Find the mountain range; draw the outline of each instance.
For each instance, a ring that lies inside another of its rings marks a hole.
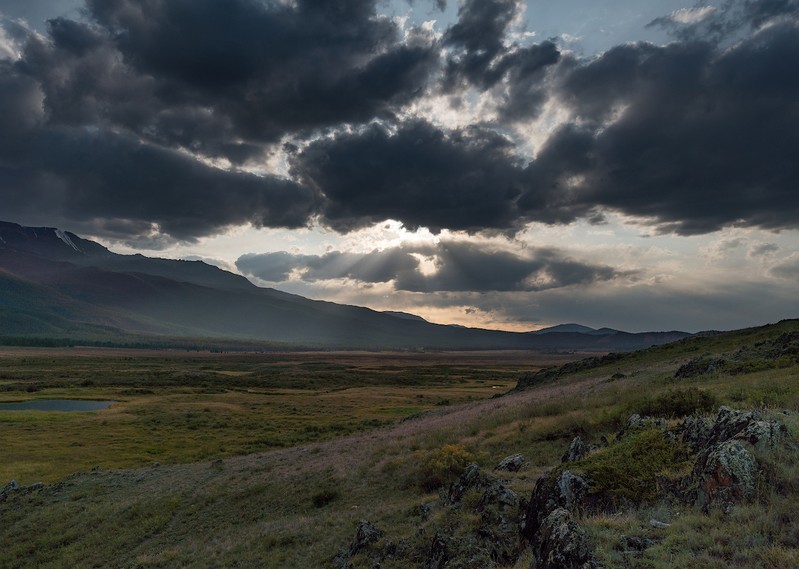
[[[0,336],[19,338],[67,338],[124,343],[132,338],[205,338],[249,341],[284,347],[399,349],[496,349],[583,350],[609,351],[634,349],[673,341],[690,335],[682,332],[629,333],[605,328],[597,330],[577,324],[565,324],[527,333],[511,332],[435,324],[415,315],[401,312],[379,312],[367,308],[320,301],[257,286],[240,276],[200,261],[186,261],[117,254],[99,244],[58,228],[30,227],[0,221]]]

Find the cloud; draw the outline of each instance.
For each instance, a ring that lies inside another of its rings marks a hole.
[[[799,179],[799,163],[791,157],[799,145],[799,76],[789,71],[799,56],[799,30],[795,22],[785,22],[764,29],[733,47],[719,53],[708,43],[675,43],[662,47],[642,43],[616,47],[590,63],[574,67],[563,79],[558,93],[580,122],[563,125],[546,143],[529,169],[532,182],[519,203],[540,203],[539,192],[549,184],[560,188],[566,204],[578,207],[598,206],[653,220],[661,231],[687,235],[712,232],[728,225],[772,229],[797,227],[799,196],[792,190]]]
[[[324,222],[338,231],[348,231],[387,219],[396,219],[413,229],[423,226],[437,232],[444,228],[459,230],[503,229],[514,226],[519,218],[513,202],[522,192],[522,167],[512,153],[513,143],[492,129],[476,127],[452,131],[442,130],[422,120],[412,120],[398,124],[394,131],[377,124],[356,132],[343,132],[314,142],[292,158],[292,173],[298,180],[326,195],[321,215]]]
[[[774,276],[784,279],[795,281],[799,281],[799,254],[794,254],[775,265],[770,269],[769,273]]]
[[[420,95],[436,62],[437,53],[416,34],[414,43],[404,43],[395,22],[376,14],[374,0],[335,3],[232,0],[222,3],[212,0],[155,0],[144,3],[131,0],[87,0],[88,23],[61,18],[49,21],[49,40],[31,40],[24,54],[26,68],[40,81],[47,93],[52,121],[69,124],[108,122],[120,125],[154,141],[240,162],[258,153],[260,144],[278,141],[284,134],[349,122],[365,122],[380,116],[391,116],[397,108]]]
[[[464,241],[443,241],[435,245],[408,245],[365,253],[332,251],[322,255],[291,254],[285,251],[261,254],[242,255],[235,264],[242,273],[270,282],[284,282],[295,272],[302,281],[310,283],[327,280],[350,279],[364,283],[386,283],[393,281],[395,290],[410,292],[479,292],[536,291],[602,282],[623,278],[634,278],[636,273],[620,271],[608,266],[591,264],[574,260],[561,251],[549,248],[540,248],[518,254]],[[435,270],[431,272],[423,271],[419,261],[419,255],[434,258]]]

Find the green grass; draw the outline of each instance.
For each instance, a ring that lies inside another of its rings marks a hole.
[[[46,489],[0,502],[0,542],[13,545],[0,551],[0,568],[51,567],[326,567],[335,553],[348,547],[358,522],[366,518],[388,533],[384,542],[404,543],[404,556],[383,562],[383,567],[423,567],[435,531],[448,527],[460,535],[473,530],[479,521],[467,503],[462,513],[436,506],[423,522],[419,506],[438,502],[439,486],[449,484],[464,463],[473,460],[489,471],[506,455],[523,452],[528,464],[518,473],[494,473],[523,498],[529,498],[538,476],[557,466],[571,439],[579,434],[589,444],[613,438],[631,412],[677,415],[687,411],[714,412],[716,406],[756,407],[787,424],[793,441],[760,458],[765,464],[757,499],[726,514],[714,510],[706,516],[689,505],[660,501],[651,481],[680,475],[689,465],[684,449],[651,430],[637,432],[569,467],[589,477],[622,512],[582,519],[605,566],[662,569],[668,567],[790,568],[799,565],[799,451],[799,364],[792,354],[773,367],[757,363],[780,335],[799,330],[796,320],[774,326],[687,340],[637,353],[499,398],[490,397],[513,385],[516,376],[535,367],[531,360],[440,354],[400,356],[315,354],[296,355],[130,356],[121,351],[101,356],[30,352],[0,357],[0,397],[10,400],[32,397],[94,396],[123,401],[108,411],[77,416],[25,414],[3,422],[2,476],[30,483],[53,471]],[[721,358],[733,364],[682,380],[674,375],[680,366],[699,356]],[[657,543],[639,555],[625,554],[624,536],[647,537]],[[87,470],[98,463],[104,471],[67,477],[72,470]],[[652,517],[672,524],[663,531],[648,525]],[[352,561],[356,567],[372,567],[367,555]],[[129,471],[114,460],[142,466]],[[223,458],[222,462],[191,462],[199,459]],[[57,475],[50,464],[63,463]]]

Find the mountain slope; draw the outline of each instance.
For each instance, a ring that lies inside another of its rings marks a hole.
[[[599,334],[589,328],[590,332],[570,331],[536,335],[433,324],[415,316],[378,312],[367,308],[317,301],[271,289],[256,287],[246,279],[200,261],[183,261],[116,254],[96,243],[54,228],[31,228],[0,221],[0,270],[26,287],[25,297],[3,305],[7,316],[0,324],[0,335],[51,335],[84,337],[87,326],[111,326],[117,336],[126,333],[245,339],[326,347],[415,349],[419,348],[462,349],[626,350],[672,341],[688,335],[681,332],[638,334]]]

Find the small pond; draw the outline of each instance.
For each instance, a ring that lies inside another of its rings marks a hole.
[[[10,403],[0,403],[0,411],[23,411],[27,410],[46,411],[61,411],[65,412],[84,411],[95,411],[105,409],[117,401],[75,400],[49,400],[41,399]]]

